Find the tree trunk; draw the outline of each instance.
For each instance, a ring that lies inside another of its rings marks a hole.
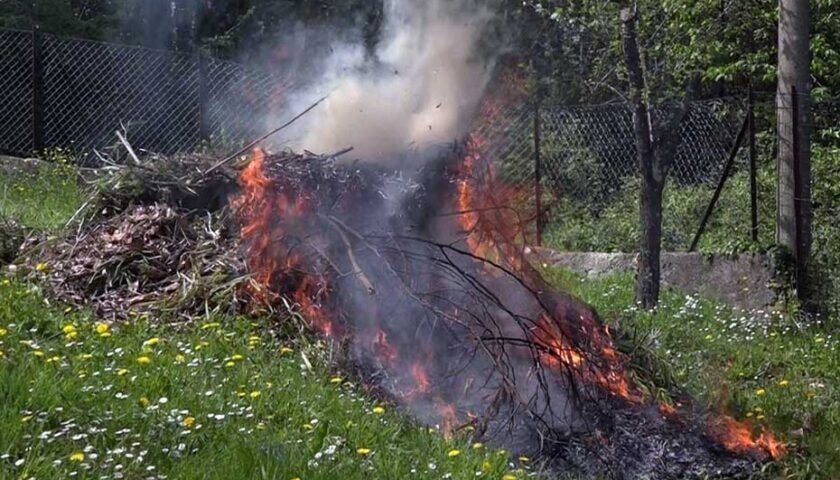
[[[658,303],[660,279],[661,230],[662,220],[662,196],[664,181],[664,173],[655,155],[652,134],[651,116],[646,97],[646,90],[639,49],[635,32],[636,14],[629,9],[623,9],[621,13],[622,37],[626,65],[628,70],[630,93],[629,99],[633,109],[633,121],[638,164],[641,175],[640,214],[641,234],[640,251],[638,255],[635,292],[637,302],[647,309],[652,308]]]
[[[810,119],[810,57],[809,44],[810,22],[810,8],[808,0],[779,0],[778,47],[777,125],[779,142],[777,164],[778,173],[776,241],[792,253],[796,262],[798,296],[805,298],[805,280],[811,242],[811,216]],[[794,89],[797,95],[798,112],[793,112],[794,102],[792,96]]]

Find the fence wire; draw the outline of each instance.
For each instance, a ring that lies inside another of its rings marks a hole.
[[[551,212],[556,204],[573,205],[573,209],[586,211],[594,218],[615,207],[618,201],[637,197],[639,168],[636,152],[632,110],[627,104],[588,106],[534,105],[526,101],[492,113],[491,119],[483,121],[477,130],[483,146],[483,154],[494,162],[503,179],[512,183],[533,185],[533,195],[536,200],[538,173],[542,204],[546,210],[540,214],[549,221],[548,230],[564,228],[565,217]],[[669,176],[665,195],[678,196],[681,192],[692,190],[707,200],[723,175],[724,168],[746,114],[746,102],[735,99],[692,102],[687,118],[681,123],[679,146]],[[681,225],[670,230],[666,222],[665,239],[674,247],[689,240],[695,226]],[[744,146],[737,155],[734,172],[743,172],[747,165],[747,150]],[[699,202],[690,214],[693,222],[699,223],[705,203]],[[743,218],[748,222],[749,210]],[[540,164],[537,168],[537,149]],[[534,200],[530,208],[537,208]]]
[[[287,85],[282,77],[234,63],[209,58],[107,43],[58,37],[40,33],[0,30],[0,137],[0,153],[30,155],[35,150],[63,147],[82,155],[94,149],[107,147],[116,143],[115,130],[125,130],[135,149],[167,154],[196,149],[204,139],[216,138],[235,144],[243,143],[263,131],[269,114],[282,106]]]
[[[0,153],[32,152],[33,148],[33,132],[32,67],[33,63],[32,36],[31,32],[4,31],[0,30],[0,86]]]
[[[200,139],[198,73],[196,63],[192,57],[110,44],[45,36],[43,42],[44,98],[44,143],[48,146],[61,146],[84,152],[116,141],[114,130],[124,128],[135,147],[167,154],[189,148],[197,144]]]

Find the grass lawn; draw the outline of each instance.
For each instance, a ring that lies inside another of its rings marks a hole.
[[[329,347],[303,338],[271,335],[266,327],[270,320],[256,322],[241,318],[201,318],[194,327],[161,326],[146,318],[126,325],[104,327],[88,314],[49,304],[35,286],[0,277],[0,478],[233,478],[312,479],[487,478],[511,480],[525,477],[538,469],[487,447],[475,448],[468,436],[451,439],[411,423],[391,406],[378,404],[358,385],[331,370]],[[790,453],[781,463],[767,466],[765,478],[837,478],[840,473],[840,361],[836,336],[825,324],[805,326],[787,316],[743,315],[713,303],[667,291],[657,313],[638,312],[634,307],[632,281],[626,276],[586,281],[562,270],[547,270],[552,282],[581,296],[626,333],[621,345],[654,353],[660,360],[656,374],[708,403],[771,426],[790,446]],[[33,227],[48,228],[63,225],[83,198],[75,188],[41,183],[41,209],[28,188],[46,175],[25,180],[12,180],[25,188],[7,188],[1,211]]]

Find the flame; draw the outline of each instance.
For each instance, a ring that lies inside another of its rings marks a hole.
[[[770,432],[763,430],[754,438],[753,429],[750,423],[743,421],[739,421],[728,415],[721,415],[710,418],[708,422],[709,432],[713,438],[731,452],[743,454],[753,454],[763,452],[777,460],[786,454],[786,445],[781,442]]]
[[[441,429],[445,438],[450,438],[455,429],[458,425],[458,418],[455,406],[450,403],[440,403],[438,407],[438,412],[442,420]]]
[[[253,280],[251,294],[259,301],[270,303],[285,292],[298,304],[308,322],[315,328],[326,335],[334,335],[333,322],[318,300],[328,288],[323,280],[301,272],[301,259],[288,251],[279,239],[284,238],[283,224],[304,216],[306,209],[306,201],[301,195],[290,201],[287,194],[275,185],[265,172],[265,153],[260,149],[254,149],[251,160],[241,173],[239,181],[243,192],[232,201],[232,206],[238,217],[243,220],[240,232],[246,250],[245,254],[247,265]],[[294,290],[287,292],[277,286],[285,281],[292,285]]]
[[[411,373],[415,383],[415,389],[410,392],[407,396],[412,397],[418,394],[428,394],[430,390],[430,384],[429,375],[423,365],[418,362],[413,364],[411,367]]]
[[[536,344],[544,348],[540,358],[542,364],[556,370],[564,367],[585,381],[593,382],[614,395],[632,403],[641,403],[645,401],[645,396],[632,386],[621,358],[612,345],[612,340],[607,327],[602,330],[592,330],[596,333],[588,339],[596,346],[595,351],[600,352],[600,356],[585,354],[582,348],[574,346],[567,335],[562,332],[558,322],[552,320],[546,314],[542,314],[531,333]]]
[[[398,352],[388,341],[386,332],[379,328],[373,341],[373,350],[381,360],[392,365],[398,358]]]

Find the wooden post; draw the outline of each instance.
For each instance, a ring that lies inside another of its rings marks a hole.
[[[749,158],[750,194],[751,223],[750,236],[752,243],[758,242],[758,218],[757,183],[756,146],[755,107],[755,96],[751,81],[749,85],[748,102]]]
[[[33,106],[32,116],[33,124],[32,139],[33,151],[37,152],[41,151],[45,148],[44,129],[44,80],[43,61],[42,36],[37,27],[32,29],[32,96]]]
[[[534,105],[534,146],[535,168],[535,182],[534,186],[535,190],[536,226],[536,241],[538,246],[542,246],[542,229],[543,225],[542,210],[541,185],[542,170],[541,153],[541,121],[540,117],[541,113],[539,96],[538,95]]]
[[[694,252],[703,234],[708,221],[712,214],[728,177],[731,171],[747,130],[749,122],[749,115],[747,115],[744,120],[735,142],[731,150],[722,174],[712,198],[703,217],[699,228],[689,248],[689,252]]]
[[[211,136],[211,128],[209,116],[209,80],[208,76],[207,59],[199,49],[196,58],[198,68],[199,84],[199,125],[200,137],[202,141],[209,141]]]

